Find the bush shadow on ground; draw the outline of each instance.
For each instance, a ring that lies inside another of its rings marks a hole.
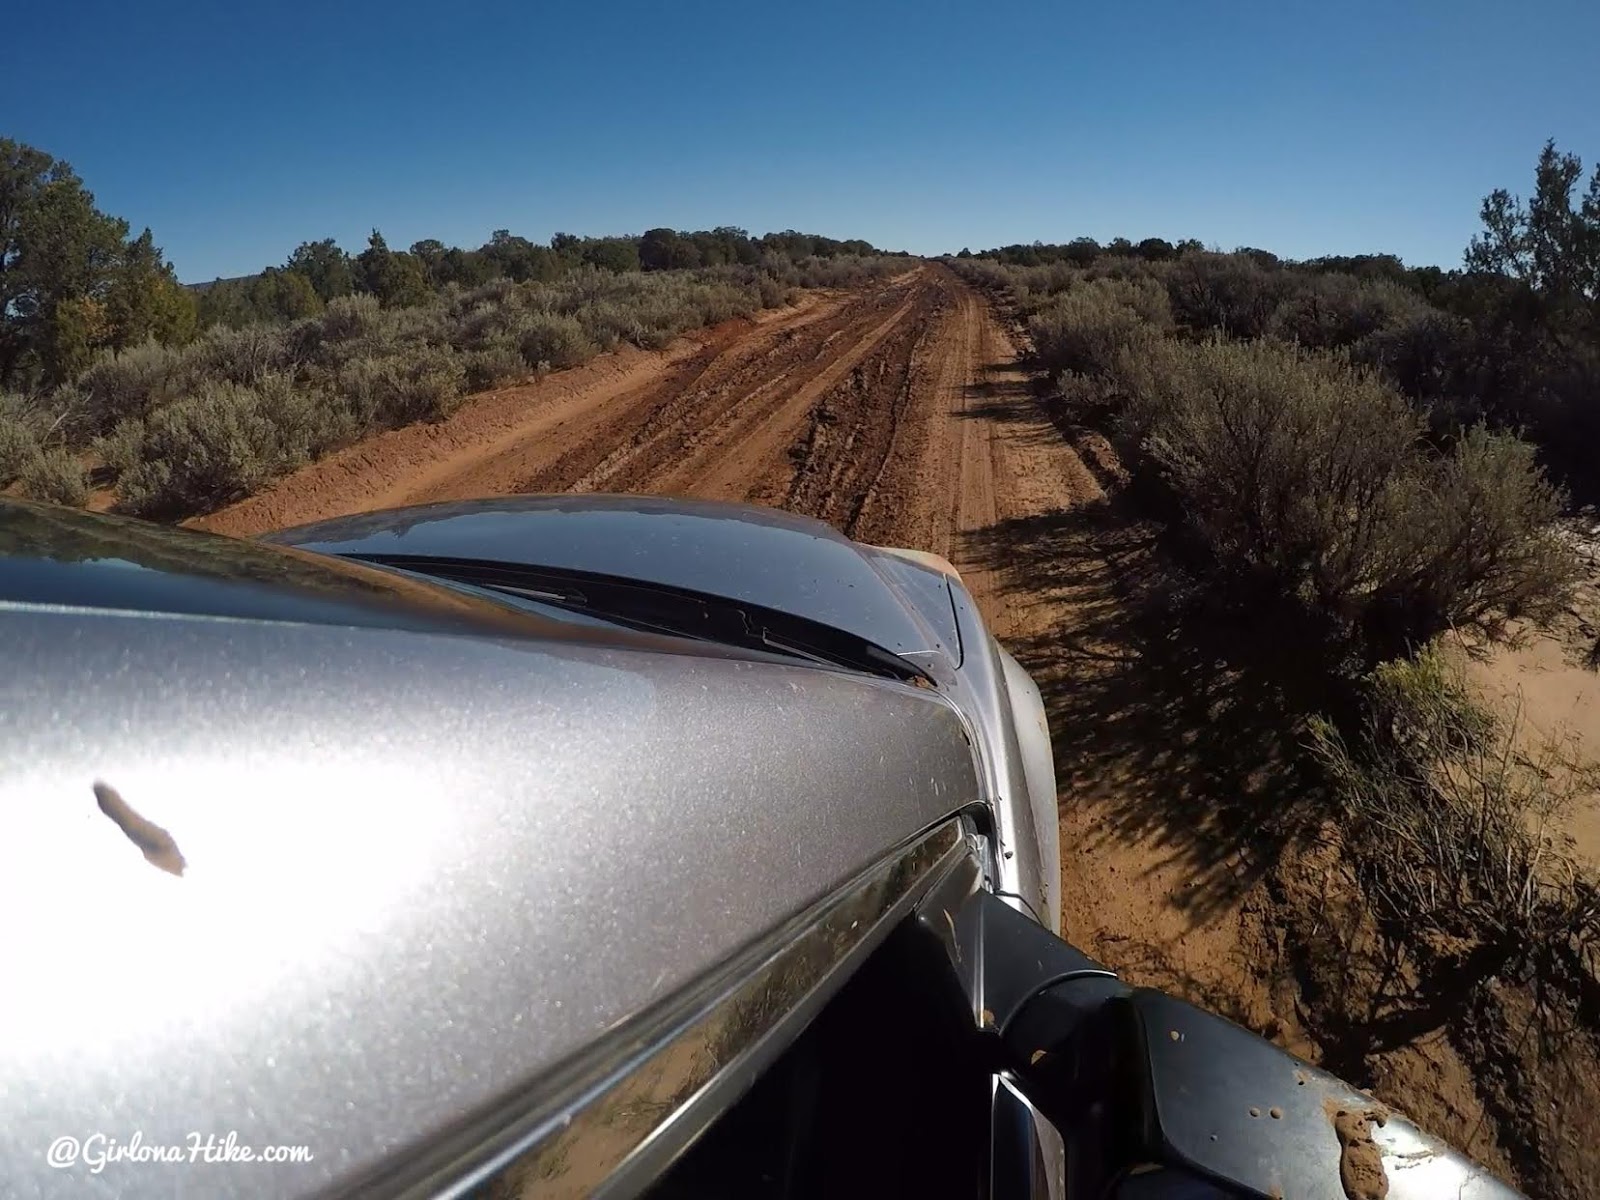
[[[1201,921],[1233,904],[1271,869],[1288,843],[1315,836],[1327,815],[1326,797],[1306,759],[1298,714],[1321,711],[1332,703],[1325,665],[1314,660],[1314,640],[1285,618],[1220,606],[1198,582],[1171,565],[1160,528],[1116,498],[1002,522],[966,535],[967,559],[999,576],[1021,604],[1047,604],[1069,616],[1041,634],[1007,640],[1007,646],[1038,683],[1049,714],[1062,805],[1112,795],[1101,837],[1150,845],[1184,869],[1191,886],[1174,901]]]
[[[1010,359],[982,364],[976,372],[978,379],[964,386],[964,403],[954,414],[965,419],[1006,424],[1029,424],[1037,422],[1036,415],[1025,402],[1032,393],[1030,382],[1019,375],[1017,362]]]

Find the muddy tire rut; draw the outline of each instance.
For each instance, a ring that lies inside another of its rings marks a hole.
[[[811,406],[805,430],[789,445],[790,481],[778,496],[778,479],[770,479],[756,489],[751,498],[765,503],[777,498],[777,506],[825,520],[855,538],[864,512],[875,497],[890,465],[900,430],[913,417],[913,408],[922,393],[916,387],[919,362],[945,308],[936,296],[924,299],[915,312]]]

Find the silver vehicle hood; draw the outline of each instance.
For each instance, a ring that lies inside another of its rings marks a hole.
[[[517,497],[437,504],[334,519],[267,535],[262,540],[340,556],[369,557],[405,555],[466,558],[587,571],[707,592],[805,618],[846,631],[910,659],[959,656],[948,590],[940,573],[890,553],[853,542],[822,522],[770,509],[685,499],[585,494]]]
[[[0,927],[0,1162],[8,1195],[280,1195],[345,1185],[536,1081],[587,1043],[667,996],[948,813],[982,801],[979,774],[961,717],[941,695],[891,681],[596,629],[475,613],[471,598],[413,580],[404,612],[372,586],[358,603],[341,598],[342,563],[320,577],[314,556],[173,531],[127,532],[91,516],[53,516],[90,540],[36,538],[0,510],[0,819],[0,890],[8,915]],[[246,1169],[236,1163],[108,1164],[102,1173],[51,1168],[45,1153],[61,1137],[176,1147],[233,1132],[242,1144],[308,1146],[312,1162]],[[239,555],[261,579],[218,600],[196,562],[214,558],[231,581],[240,578]],[[108,783],[138,820],[117,819],[93,789]],[[150,826],[165,832],[183,865],[151,844]],[[409,542],[430,525],[402,523],[389,537]],[[138,590],[114,605],[95,601],[118,585]]]
[[[992,805],[1003,851],[999,884],[1021,897],[1035,918],[1053,929],[1059,927],[1060,878],[1054,774],[1045,713],[1037,688],[1025,672],[988,634],[972,598],[949,563],[928,554],[856,543],[822,522],[767,508],[675,498],[585,494],[524,496],[439,504],[340,518],[275,533],[264,539],[325,554],[362,558],[471,559],[594,572],[728,597],[844,630],[913,662],[965,716],[978,751],[984,796]]]

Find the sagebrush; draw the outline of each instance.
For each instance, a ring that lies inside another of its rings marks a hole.
[[[88,501],[88,485],[83,469],[76,456],[68,451],[58,447],[42,451],[31,458],[21,472],[20,481],[23,494],[31,498],[74,507],[82,507]]]

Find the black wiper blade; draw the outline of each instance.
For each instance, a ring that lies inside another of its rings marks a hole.
[[[359,560],[490,589],[581,612],[646,631],[772,651],[822,663],[904,680],[932,681],[921,668],[877,644],[821,622],[729,598],[663,584],[591,572],[488,560],[412,555],[376,554],[348,556]]]

